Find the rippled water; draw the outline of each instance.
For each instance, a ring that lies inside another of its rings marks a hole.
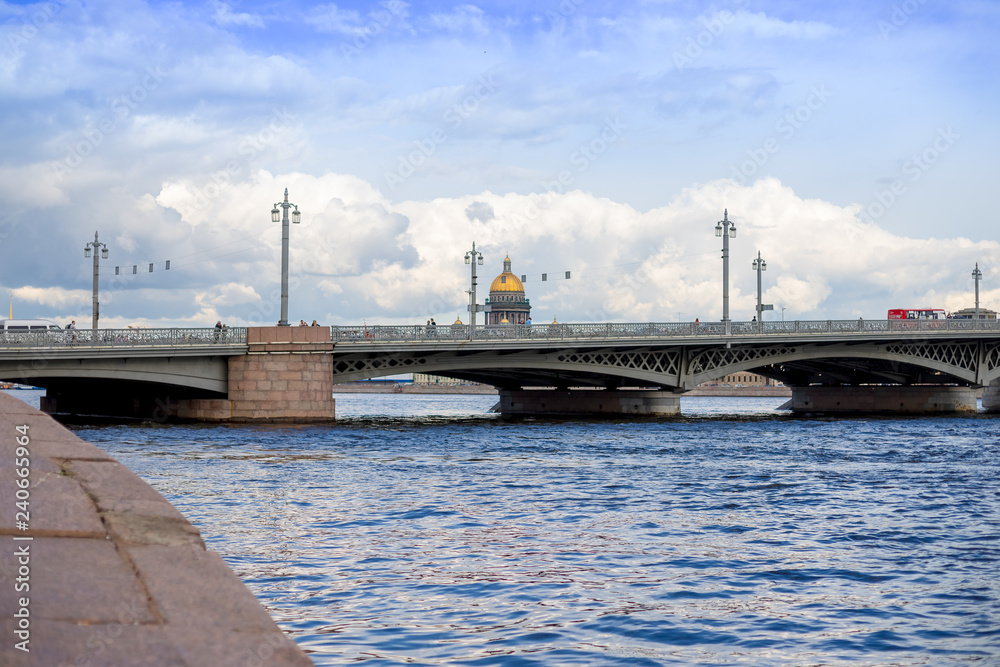
[[[102,447],[154,485],[194,523],[318,665],[438,665],[935,665],[1000,664],[1000,420],[993,416],[875,419],[797,419],[773,410],[783,399],[685,398],[685,418],[658,422],[502,421],[485,412],[497,400],[490,396],[343,395],[338,397],[338,425],[321,428],[125,426],[80,428],[80,435]]]

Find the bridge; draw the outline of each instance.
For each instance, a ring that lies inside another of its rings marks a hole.
[[[500,390],[501,410],[505,415],[677,415],[680,395],[698,385],[741,370],[757,373],[792,387],[792,409],[801,412],[876,412],[925,413],[976,410],[976,390],[984,387],[983,407],[1000,411],[1000,323],[995,320],[856,320],[683,323],[504,325],[470,328],[464,325],[406,326],[260,327],[226,329],[143,329],[0,333],[0,378],[47,388],[44,408],[53,413],[219,421],[325,421],[334,419],[332,384],[410,372],[428,373],[492,384]]]

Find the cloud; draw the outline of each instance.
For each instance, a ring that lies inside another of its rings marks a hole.
[[[448,315],[464,306],[469,277],[462,258],[474,240],[485,256],[479,298],[509,252],[517,274],[528,274],[527,289],[540,321],[556,316],[561,321],[655,321],[721,317],[721,271],[714,225],[726,206],[739,231],[732,243],[731,317],[750,320],[755,306],[755,274],[749,264],[759,250],[769,265],[764,277],[765,300],[798,319],[882,317],[886,309],[918,301],[948,308],[970,298],[964,264],[1000,260],[1000,244],[962,239],[910,239],[856,220],[857,208],[801,197],[775,179],[763,179],[744,187],[724,179],[684,189],[669,204],[643,213],[627,205],[580,191],[533,195],[481,193],[475,195],[391,204],[369,185],[350,176],[291,174],[278,177],[260,171],[251,182],[226,187],[204,212],[204,218],[237,236],[259,229],[269,204],[260,197],[286,183],[303,213],[303,224],[291,230],[294,319],[383,322],[409,322]],[[220,312],[222,319],[269,322],[276,319],[276,281],[279,273],[278,228],[265,232],[263,249],[239,265],[220,260],[203,274],[220,285],[194,299],[204,312]],[[186,191],[167,183],[156,201],[184,212]]]
[[[818,40],[836,36],[842,32],[838,28],[822,22],[809,20],[796,20],[788,21],[768,16],[763,12],[752,13],[744,11],[735,12],[735,18],[732,23],[732,30],[748,32],[759,38],[767,39],[780,38],[787,38],[801,40]]]
[[[488,222],[496,217],[493,209],[490,205],[483,202],[474,202],[465,208],[465,214],[470,221]]]
[[[237,25],[255,28],[265,28],[263,20],[260,16],[243,12],[233,13],[228,3],[214,1],[215,13],[214,18],[216,23],[222,26],[233,25]]]
[[[466,4],[455,7],[451,13],[436,13],[429,16],[428,22],[433,27],[447,32],[456,33],[468,31],[484,36],[490,34],[490,27],[484,11],[478,7]]]

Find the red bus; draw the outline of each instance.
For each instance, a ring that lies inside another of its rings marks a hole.
[[[946,312],[942,309],[916,308],[914,309],[892,309],[888,310],[888,320],[941,320],[946,319]]]

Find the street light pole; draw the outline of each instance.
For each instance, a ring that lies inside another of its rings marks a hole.
[[[85,257],[89,258],[93,251],[93,286],[92,309],[92,329],[96,331],[98,329],[99,313],[99,300],[98,296],[99,280],[99,259],[108,259],[108,248],[106,244],[99,242],[97,230],[95,233],[94,242],[85,244]]]
[[[757,295],[756,318],[758,323],[762,322],[762,272],[766,270],[766,263],[761,257],[760,251],[758,251],[758,257],[753,262],[752,267],[757,273]]]
[[[275,204],[271,212],[272,216],[272,222],[279,222],[279,215],[282,223],[281,287],[281,318],[278,326],[289,326],[288,319],[288,284],[289,262],[289,208],[294,208],[291,222],[298,225],[301,220],[301,215],[296,205],[289,202],[288,197],[288,189],[284,188],[284,202]]]
[[[475,243],[473,241],[472,250],[466,253],[464,258],[466,264],[471,264],[471,276],[470,303],[468,309],[470,313],[469,340],[474,339],[474,331],[476,324],[476,313],[483,309],[477,303],[476,296],[477,276],[476,267],[483,264],[483,256],[481,252],[476,251]]]
[[[722,251],[723,267],[723,314],[722,321],[729,322],[729,239],[736,237],[736,228],[734,223],[728,220],[728,209],[724,210],[724,220],[718,222],[715,228],[716,236],[723,238],[723,247]]]
[[[979,284],[982,278],[982,274],[978,267],[978,261],[972,274],[975,282],[975,320],[979,320],[980,318]]]

